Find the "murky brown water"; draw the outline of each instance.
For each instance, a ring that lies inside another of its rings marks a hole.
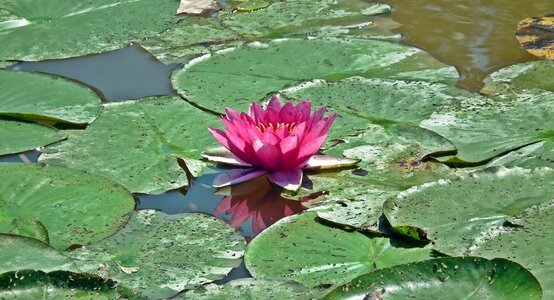
[[[513,64],[537,59],[520,48],[514,33],[518,22],[528,17],[539,16],[554,12],[554,0],[402,0],[381,0],[372,2],[385,2],[393,7],[391,18],[402,25],[392,31],[403,34],[403,43],[415,46],[429,52],[438,59],[448,64],[456,66],[461,74],[459,86],[476,92],[481,87],[483,78],[489,73],[497,69]]]

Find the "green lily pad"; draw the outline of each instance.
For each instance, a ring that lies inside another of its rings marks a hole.
[[[214,285],[216,284],[205,285],[194,290],[190,290],[174,298],[175,299],[216,300],[239,299],[298,299],[300,300],[317,299],[316,292],[296,282],[289,281],[271,280],[246,278],[231,281],[223,285]]]
[[[141,210],[136,213],[127,226],[113,236],[95,244],[69,252],[82,271],[99,274],[100,276],[113,279],[136,291],[143,296],[157,299],[170,297],[185,289],[189,289],[222,278],[233,268],[239,265],[244,252],[245,242],[241,235],[222,221],[210,216],[201,214],[183,214],[170,216],[153,210]]]
[[[177,158],[183,158],[193,176],[197,176],[206,164],[200,160],[202,151],[218,144],[206,128],[219,126],[220,122],[217,117],[200,110],[179,98],[158,97],[106,105],[102,113],[96,121],[84,131],[71,134],[67,141],[44,148],[44,153],[38,160],[45,163],[70,167],[106,177],[123,185],[132,192],[155,194],[188,185],[186,174],[177,162]]]
[[[0,44],[4,46],[0,50],[0,60],[16,60],[33,61],[80,56],[121,48],[131,42],[160,32],[169,27],[176,22],[175,10],[178,5],[174,0],[101,0],[90,2],[55,0],[50,1],[32,0],[1,0],[0,5]]]
[[[48,273],[32,270],[19,270],[0,274],[0,299],[74,299],[78,300],[83,299],[113,300],[120,299],[137,299],[136,295],[129,290],[121,286],[114,286],[117,284],[110,279],[105,280],[95,275],[74,273],[65,271],[56,271]]]
[[[508,169],[502,168],[490,168],[458,180],[442,180],[412,188],[385,202],[384,207],[385,215],[394,229],[400,233],[405,234],[417,239],[434,241],[434,249],[450,255],[464,255],[466,251],[481,239],[490,235],[511,218],[521,213],[528,208],[551,200],[554,186],[554,171],[548,168],[532,170],[517,168]]]
[[[554,92],[554,83],[551,79],[554,75],[554,61],[537,61],[526,63],[516,64],[499,70],[489,75],[485,80],[485,86],[483,87],[481,92],[487,94],[496,94],[505,92],[511,90],[531,89],[536,88]]]
[[[526,145],[544,140],[554,141],[554,120],[551,116],[554,111],[554,93],[540,90],[527,90],[514,94],[510,93],[491,98],[485,97],[476,97],[463,100],[460,104],[445,108],[434,114],[428,119],[421,122],[420,126],[436,132],[449,140],[456,146],[458,153],[446,161],[453,163],[472,164],[485,162],[497,156]]]
[[[323,0],[319,1],[301,0],[290,0],[286,1],[277,1],[265,8],[248,13],[243,13],[225,14],[220,18],[223,25],[244,36],[251,36],[269,38],[279,38],[288,37],[298,32],[304,32],[328,25],[336,25],[357,24],[368,22],[370,16],[380,15],[390,12],[391,8],[389,5],[377,3],[368,3],[362,7],[353,1],[336,0]]]
[[[67,136],[64,133],[50,127],[44,125],[0,119],[0,155],[4,155],[9,154],[27,151],[62,140]]]
[[[410,248],[400,241],[387,238],[377,237],[370,238],[356,231],[350,232],[323,225],[315,221],[316,213],[310,212],[283,219],[259,234],[248,246],[245,257],[246,266],[254,278],[295,280],[304,284],[309,287],[331,284],[343,284],[362,274],[386,267],[430,258],[430,250],[426,248]]]
[[[254,43],[227,50],[223,50],[212,55],[193,60],[180,70],[175,71],[172,77],[173,87],[188,100],[213,111],[221,111],[223,107],[230,107],[244,111],[250,102],[262,99],[267,95],[292,85],[318,78],[334,81],[354,76],[385,78],[413,79],[434,77],[434,81],[453,81],[459,76],[454,68],[446,66],[419,49],[382,41],[358,39],[307,40],[293,39],[291,40],[277,40],[266,43]],[[437,74],[437,76],[429,76],[428,72]]]
[[[535,143],[510,152],[503,156],[494,159],[487,164],[487,166],[494,166],[517,167],[529,168],[529,169],[541,167],[547,167],[554,168],[554,142],[550,141],[542,141]]]
[[[40,222],[47,229],[51,246],[59,250],[64,250],[72,245],[77,244],[83,245],[98,241],[111,235],[126,223],[135,206],[135,202],[132,196],[123,188],[103,178],[75,170],[59,167],[17,163],[0,163],[0,225],[0,232],[8,233],[12,230],[13,220],[17,218],[30,222],[35,220]]]
[[[359,277],[344,285],[336,288],[324,299],[363,299],[476,299],[495,299],[541,299],[542,293],[540,284],[532,274],[520,265],[505,259],[499,259],[487,260],[482,258],[472,257],[456,258],[442,258],[407,264],[376,271]]]
[[[186,18],[168,30],[146,39],[139,44],[147,50],[158,59],[165,63],[169,63],[186,62],[195,57],[213,52],[242,44],[245,39],[230,29],[222,25],[214,20],[203,17],[186,16]]]
[[[99,115],[101,108],[101,101],[98,95],[90,89],[80,84],[62,78],[58,76],[27,72],[0,70],[0,114],[14,117],[52,123],[53,122],[90,123]]]
[[[47,272],[58,270],[77,271],[77,268],[73,261],[45,243],[33,239],[14,235],[0,234],[0,273],[25,269],[41,270]]]
[[[544,291],[544,299],[549,299],[554,298],[554,279],[552,275],[554,271],[554,254],[551,250],[551,243],[548,237],[554,225],[554,201],[550,201],[545,203],[533,206],[527,209],[522,213],[509,219],[511,226],[505,227],[497,226],[490,229],[489,234],[481,236],[475,240],[475,244],[468,248],[468,254],[473,255],[477,255],[489,258],[498,257],[503,257],[512,260],[521,264],[537,277]],[[552,190],[552,183],[549,188]]]

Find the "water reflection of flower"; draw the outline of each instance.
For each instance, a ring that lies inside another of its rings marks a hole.
[[[306,209],[302,204],[309,199],[299,201],[291,200],[281,197],[280,193],[271,186],[265,176],[241,184],[235,185],[220,192],[226,195],[218,205],[213,214],[220,217],[224,214],[230,216],[229,224],[233,227],[238,228],[252,217],[252,232],[254,236],[284,217],[300,213]]]
[[[233,165],[240,167],[222,175],[216,178],[213,185],[217,187],[227,186],[247,181],[267,174],[269,181],[288,190],[297,190],[301,186],[304,169],[325,169],[342,167],[356,164],[357,160],[321,155],[315,155],[328,136],[327,133],[337,114],[325,116],[325,107],[320,108],[311,113],[311,101],[301,100],[294,106],[290,101],[283,105],[275,95],[269,102],[265,109],[256,103],[250,105],[248,114],[239,112],[226,108],[226,116],[222,117],[226,130],[210,128],[210,132],[226,149],[205,152],[204,157],[215,162]]]

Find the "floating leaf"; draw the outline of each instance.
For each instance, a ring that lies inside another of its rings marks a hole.
[[[200,161],[202,151],[217,144],[206,128],[219,126],[219,119],[196,108],[179,98],[159,97],[106,105],[100,117],[83,132],[72,133],[67,141],[45,148],[40,160],[45,163],[65,166],[103,176],[121,184],[133,192],[148,193],[158,193],[188,185],[186,173],[178,164],[177,158],[184,158],[191,173],[195,176],[200,173],[205,164]]]
[[[551,116],[554,111],[554,93],[540,90],[527,90],[514,94],[510,93],[491,98],[485,97],[476,97],[463,100],[460,104],[444,108],[419,125],[433,131],[448,139],[456,146],[458,153],[446,161],[454,163],[481,163],[512,150],[519,148],[526,145],[544,140],[552,142],[554,138],[554,120]]]
[[[501,299],[541,299],[542,293],[540,284],[532,274],[520,265],[505,259],[496,259],[490,260],[474,257],[456,258],[442,258],[396,266],[363,275],[342,286],[335,288],[325,299],[405,299],[488,299],[494,300]]]
[[[242,110],[252,101],[264,98],[267,94],[281,90],[289,86],[317,78],[336,80],[354,76],[407,79],[429,78],[428,72],[435,72],[438,76],[431,76],[437,81],[447,81],[458,77],[456,70],[440,63],[421,50],[397,44],[373,40],[352,39],[346,40],[337,39],[323,40],[300,40],[294,39],[273,41],[268,43],[253,43],[217,53],[209,57],[193,60],[183,68],[175,72],[172,77],[173,86],[188,100],[213,111],[220,111],[222,107],[230,107]]]
[[[543,59],[554,60],[554,14],[553,16],[535,17],[527,18],[518,23],[516,34],[518,41],[523,48],[533,55]]]
[[[111,280],[103,279],[95,275],[87,274],[81,274],[64,271],[57,271],[46,273],[41,271],[27,270],[19,270],[0,274],[0,298],[5,299],[74,299],[78,300],[93,299],[105,300],[112,299],[137,299],[136,295],[129,290],[121,286],[115,287],[116,283]]]
[[[271,3],[267,1],[263,0],[246,0],[245,2],[236,7],[236,10],[242,12],[249,12],[257,10],[268,7]]]
[[[16,153],[34,149],[38,147],[50,144],[61,140],[65,138],[65,134],[53,128],[39,124],[20,122],[13,120],[8,120],[0,119],[0,155]]]
[[[31,238],[27,238],[13,235],[0,234],[0,273],[25,269],[41,270],[47,272],[57,270],[77,271],[77,268],[73,261],[56,250],[44,243]]]
[[[127,222],[130,213],[135,208],[135,202],[132,196],[123,188],[103,178],[75,170],[52,166],[44,166],[33,164],[11,163],[0,163],[0,210],[2,214],[0,221],[0,232],[7,233],[11,231],[13,226],[12,222],[16,218],[39,221],[47,229],[51,246],[59,250],[64,250],[73,244],[90,244],[111,235]]]
[[[550,141],[541,141],[510,152],[503,156],[496,158],[487,164],[487,166],[494,166],[517,167],[529,168],[529,169],[541,167],[547,167],[554,168],[554,143]]]
[[[244,252],[245,242],[238,232],[216,218],[201,214],[183,214],[169,216],[153,210],[141,210],[136,213],[127,226],[110,238],[86,247],[72,251],[69,254],[83,272],[98,273],[101,277],[111,278],[133,289],[143,296],[150,298],[168,298],[183,290],[222,278],[233,268],[239,265]]]
[[[173,299],[217,300],[238,299],[294,299],[305,300],[318,298],[315,291],[311,290],[300,284],[292,281],[270,280],[247,278],[230,281],[223,285],[217,285],[213,284],[205,285],[194,290],[187,291]]]
[[[302,283],[310,287],[329,284],[333,285],[345,283],[362,274],[386,267],[430,258],[430,251],[426,248],[409,248],[400,241],[378,237],[369,238],[358,232],[350,232],[322,225],[315,221],[316,213],[310,212],[283,219],[259,234],[249,245],[245,257],[245,262],[248,269],[254,278],[279,279],[291,279]]]
[[[0,60],[14,60],[35,61],[47,59],[54,59],[79,56],[121,48],[131,42],[160,32],[174,24],[177,19],[174,15],[176,4],[174,0],[101,0],[90,2],[55,0],[48,1],[36,0],[21,1],[17,0],[3,0],[0,12],[0,44],[4,46],[0,50]]]
[[[11,234],[28,237],[38,240],[47,244],[50,244],[50,241],[47,228],[40,221],[36,220],[30,220],[17,217],[12,220],[12,226],[9,232]]]
[[[482,88],[481,93],[488,94],[497,94],[512,90],[526,90],[536,88],[554,92],[554,83],[551,79],[554,75],[554,62],[550,61],[536,61],[538,62],[533,62],[517,64],[501,69],[489,75],[485,80],[485,86]]]
[[[503,257],[517,262],[521,264],[537,277],[544,291],[544,299],[550,299],[554,297],[554,279],[552,275],[554,271],[554,254],[551,250],[551,240],[548,238],[554,225],[554,201],[551,201],[530,207],[520,214],[509,219],[508,221],[511,226],[503,227],[499,226],[491,228],[488,233],[480,236],[474,240],[476,243],[469,248],[467,254],[483,256],[488,258]],[[552,190],[552,183],[550,183],[550,190]]]
[[[101,102],[99,96],[94,92],[88,88],[75,82],[70,81],[58,76],[27,72],[0,70],[0,114],[18,118],[49,122],[91,123],[98,115],[101,109]]]

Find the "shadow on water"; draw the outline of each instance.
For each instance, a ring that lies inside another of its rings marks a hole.
[[[461,75],[459,86],[468,90],[477,91],[481,88],[484,77],[488,74],[498,69],[512,64],[535,60],[538,59],[528,53],[520,47],[515,36],[516,27],[519,22],[527,17],[544,15],[554,11],[554,2],[550,0],[499,0],[495,1],[481,0],[454,1],[450,0],[427,0],[423,1],[405,0],[382,0],[369,2],[385,2],[393,7],[391,18],[402,25],[392,31],[402,34],[404,43],[415,46],[429,52],[436,58],[445,63],[456,66]]]
[[[134,99],[150,96],[163,95],[176,95],[170,83],[169,78],[172,71],[177,65],[165,65],[157,60],[141,47],[135,44],[118,50],[88,56],[57,60],[34,62],[21,62],[11,66],[7,69],[42,72],[59,75],[79,81],[100,91],[107,101],[111,102]]]

